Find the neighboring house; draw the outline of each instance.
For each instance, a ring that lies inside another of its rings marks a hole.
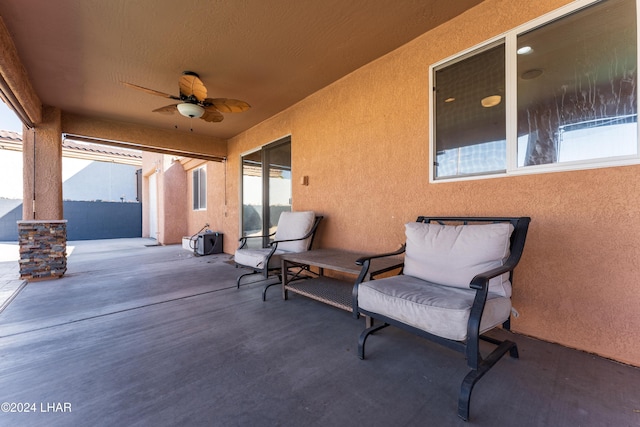
[[[157,239],[160,244],[179,244],[183,237],[193,235],[205,228],[215,231],[222,229],[222,220],[227,214],[227,195],[224,184],[226,176],[226,161],[211,161],[163,154],[144,152],[142,158],[143,231],[142,236]]]
[[[80,240],[131,237],[138,237],[142,236],[141,207],[138,182],[142,155],[140,151],[64,140],[62,148],[63,156],[63,184],[64,216],[68,220],[67,231],[69,240]],[[0,240],[5,241],[17,240],[17,221],[22,220],[22,199],[23,195],[22,174],[22,138],[19,133],[0,130]]]

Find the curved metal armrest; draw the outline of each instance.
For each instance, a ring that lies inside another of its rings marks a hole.
[[[372,260],[375,259],[399,255],[405,252],[406,244],[402,244],[400,248],[393,252],[373,255],[362,257],[356,260],[356,265],[362,266],[360,273],[354,285],[352,293],[352,297],[353,317],[357,319],[360,314],[358,308],[358,288],[360,283],[362,283],[367,276],[370,266]],[[402,262],[390,267],[373,273],[380,273],[392,270],[403,266],[404,262]]]
[[[481,290],[488,286],[489,280],[500,275],[505,273],[510,272],[514,269],[517,263],[512,262],[508,262],[501,266],[495,268],[479,274],[474,277],[469,285],[471,289]]]
[[[358,284],[362,282],[367,276],[370,266],[372,260],[375,259],[399,255],[405,252],[406,244],[402,244],[400,248],[393,252],[386,253],[373,255],[362,257],[356,260],[356,265],[362,266],[361,271],[355,283],[354,293],[356,293]],[[404,262],[399,262],[398,264],[373,273],[380,273],[392,270],[403,266]]]
[[[531,220],[529,217],[511,218],[511,222],[515,229],[512,235],[512,239],[510,248],[511,252],[504,265],[480,274],[474,277],[470,284],[470,288],[478,290],[482,290],[488,287],[488,283],[489,279],[508,272],[512,272],[518,264],[522,255],[529,224]]]
[[[400,248],[397,250],[393,252],[385,253],[362,257],[356,260],[356,265],[362,266],[367,261],[369,261],[373,259],[386,257],[391,256],[399,255],[405,252],[406,246],[406,244],[402,244]]]
[[[470,288],[476,290],[467,325],[467,342],[473,342],[477,343],[480,335],[480,325],[486,302],[489,289],[489,280],[505,273],[512,272],[519,260],[508,259],[507,263],[503,265],[479,274],[474,277],[470,284]],[[476,370],[481,358],[477,346],[467,346],[466,353],[468,366]]]
[[[309,237],[309,234],[306,235],[300,238],[290,239],[284,239],[271,241],[269,245],[272,246],[278,246],[276,245],[280,243],[287,242],[298,241],[303,240]]]
[[[248,236],[244,236],[240,238],[239,239],[239,245],[238,249],[242,249],[246,244],[248,239],[258,238],[271,237],[275,235],[275,232],[268,235],[262,235]]]
[[[304,240],[314,235],[319,223],[323,218],[323,216],[316,216],[315,221],[311,229],[303,236],[299,238],[289,239],[273,240],[275,241],[270,242],[270,246],[274,246],[277,247],[278,243]],[[312,243],[312,240],[309,245],[309,249]]]

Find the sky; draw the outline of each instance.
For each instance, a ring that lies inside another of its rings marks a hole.
[[[0,102],[0,130],[14,131],[15,132],[22,133],[22,124],[15,113],[3,102]]]
[[[22,153],[8,150],[0,150],[0,197],[14,199],[22,199]],[[22,134],[22,124],[15,113],[0,100],[0,130],[13,131]]]
[[[22,163],[23,165],[22,153],[17,151],[5,150],[0,150],[0,198],[19,199],[23,198]],[[0,130],[12,131],[22,134],[22,123],[14,112],[2,102],[0,100]],[[63,181],[65,181],[89,165],[91,161],[81,159],[63,158],[62,171],[62,175]]]

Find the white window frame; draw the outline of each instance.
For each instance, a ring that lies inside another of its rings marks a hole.
[[[202,211],[207,209],[207,174],[206,165],[201,166],[192,170],[192,207],[194,211]],[[201,190],[204,185],[204,192],[205,196],[203,201],[201,195],[202,191]]]
[[[518,167],[517,158],[517,36],[584,8],[601,2],[601,0],[578,0],[535,19],[531,21],[431,65],[429,69],[429,88],[434,88],[434,74],[436,69],[448,63],[452,63],[476,52],[487,48],[493,44],[504,42],[505,48],[505,80],[506,124],[506,172],[500,172],[465,176],[445,177],[436,179],[434,162],[436,157],[435,136],[435,120],[434,111],[435,95],[433,90],[429,90],[429,123],[430,129],[429,152],[429,183],[441,183],[496,178],[511,176],[570,171],[600,168],[635,165],[640,164],[640,119],[638,123],[638,134],[636,138],[637,150],[635,155],[604,158]],[[640,0],[636,0],[636,48],[640,51]],[[637,55],[637,60],[640,70],[640,55]],[[636,85],[636,98],[640,95]]]

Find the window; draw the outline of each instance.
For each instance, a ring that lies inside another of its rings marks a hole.
[[[506,140],[504,95],[505,91],[505,56],[504,43],[499,45],[480,51],[435,71],[436,89],[435,87],[436,151],[435,173],[438,178],[506,171]]]
[[[206,167],[204,166],[193,170],[192,174],[193,176],[193,210],[204,210],[207,208]]]
[[[610,0],[596,3],[579,2],[513,31],[479,49],[432,67],[433,88],[432,107],[433,151],[432,180],[448,180],[480,175],[493,176],[639,163],[637,112],[637,27],[636,0]]]

